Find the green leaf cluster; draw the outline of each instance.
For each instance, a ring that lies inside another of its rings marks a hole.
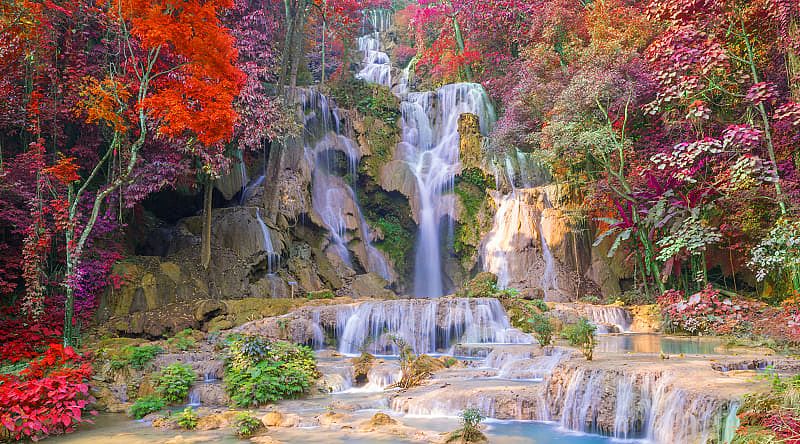
[[[138,370],[142,370],[159,354],[163,353],[164,349],[159,346],[153,345],[142,345],[140,346],[131,346],[125,347],[117,358],[111,360],[110,363],[111,367],[115,369],[120,369],[129,366]]]
[[[250,438],[264,428],[263,422],[248,412],[242,412],[237,415],[234,423],[236,434],[239,438],[244,439]]]
[[[176,422],[179,427],[186,430],[192,430],[196,428],[199,420],[199,417],[192,407],[186,407],[184,410],[177,414]]]
[[[180,351],[186,351],[195,348],[197,342],[194,336],[195,332],[191,329],[186,329],[180,332],[179,332],[173,337],[168,339],[167,342],[171,348]]]
[[[139,398],[132,404],[128,411],[129,415],[136,419],[140,419],[149,414],[155,412],[157,412],[165,408],[166,404],[165,400],[159,396],[153,395]]]
[[[262,405],[284,399],[295,398],[307,392],[315,379],[319,377],[313,352],[310,348],[281,341],[269,342],[262,338],[254,336],[242,336],[231,343],[226,363],[224,381],[227,391],[235,405],[242,407]]]
[[[181,402],[187,397],[191,384],[195,381],[197,376],[191,367],[185,364],[175,363],[166,367],[156,375],[154,379],[156,392],[160,394],[167,402],[172,404]]]
[[[550,317],[547,316],[540,313],[534,313],[528,320],[535,337],[541,346],[549,346],[552,342],[553,328]]]
[[[585,318],[581,318],[577,323],[566,326],[562,331],[562,336],[569,341],[571,345],[579,347],[587,360],[592,360],[594,347],[595,347],[594,335],[597,328]]]

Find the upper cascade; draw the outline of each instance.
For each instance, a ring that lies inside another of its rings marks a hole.
[[[415,196],[410,196],[419,228],[415,262],[414,295],[420,297],[439,297],[444,295],[447,289],[443,269],[444,241],[453,236],[442,236],[442,220],[448,220],[449,226],[447,232],[452,233],[456,210],[455,197],[452,192],[456,175],[461,171],[458,125],[459,117],[466,112],[478,116],[482,133],[487,135],[496,118],[494,111],[487,94],[481,85],[474,83],[458,83],[445,85],[435,91],[408,92],[408,68],[402,71],[396,84],[392,85],[392,68],[390,58],[382,49],[381,37],[391,26],[391,13],[387,11],[366,11],[365,16],[365,33],[359,39],[359,48],[364,54],[362,68],[356,76],[366,81],[394,88],[393,92],[401,99],[401,141],[395,152],[395,160],[403,161],[416,180]]]

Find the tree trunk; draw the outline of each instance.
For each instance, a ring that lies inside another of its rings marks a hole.
[[[326,27],[326,23],[323,18],[322,29],[322,39],[321,62],[321,84],[323,85],[325,84],[326,68]]]
[[[290,80],[289,85],[294,89],[297,85],[297,76],[301,60],[302,60],[303,56],[305,18],[306,12],[306,0],[298,0],[297,5],[297,9],[295,13],[295,18],[294,31],[292,36],[291,65]]]
[[[286,85],[288,77],[291,60],[291,47],[293,41],[294,21],[293,9],[290,0],[284,0],[286,25],[286,30],[282,55],[281,68],[279,73],[278,86],[281,92]]]
[[[460,26],[455,15],[452,16],[452,17],[456,42],[458,46],[459,52],[462,56],[465,52],[465,46],[463,37]],[[468,82],[473,82],[473,73],[469,65],[465,65],[464,68],[465,77]]]
[[[209,178],[205,184],[203,213],[203,224],[201,244],[201,262],[205,270],[209,268],[211,257],[211,236],[212,214],[213,181]]]

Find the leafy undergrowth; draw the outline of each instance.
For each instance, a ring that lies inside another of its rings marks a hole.
[[[233,336],[229,341],[229,348],[225,366],[224,383],[233,403],[240,407],[257,406],[289,398],[295,398],[307,392],[315,380],[319,377],[313,352],[310,348],[280,341],[272,342],[257,336]]]
[[[739,410],[740,426],[731,444],[764,444],[779,443],[796,444],[800,443],[800,375],[796,375],[790,378],[781,378],[773,375],[771,390],[766,393],[752,394],[747,396]]]
[[[88,416],[95,415],[95,411],[88,411],[89,406],[94,400],[89,393],[88,381],[92,374],[92,368],[88,361],[70,347],[64,347],[58,343],[52,343],[45,351],[28,362],[27,366],[15,374],[0,374],[0,439],[20,440],[25,439],[36,441],[47,436],[72,432],[80,423],[91,422]]]
[[[669,290],[657,299],[667,330],[692,334],[713,335],[731,335],[748,338],[761,337],[768,338],[781,343],[795,345],[800,344],[800,297],[795,296],[787,299],[778,307],[761,302],[738,297],[730,297],[723,295],[720,291],[709,286],[701,291],[686,297],[683,292],[676,290]]]

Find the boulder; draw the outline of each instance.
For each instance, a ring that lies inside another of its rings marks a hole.
[[[320,426],[329,427],[335,425],[341,425],[351,419],[349,415],[333,412],[327,412],[320,415],[317,418],[319,422]]]
[[[398,421],[392,418],[388,414],[378,412],[374,416],[368,420],[360,424],[359,430],[369,432],[380,430],[389,426],[394,426],[398,424]]]
[[[234,422],[239,412],[235,411],[225,411],[220,413],[216,413],[200,417],[197,426],[197,430],[202,431],[213,430],[228,427]]]
[[[376,298],[383,299],[392,298],[396,296],[392,291],[387,289],[388,282],[380,276],[374,273],[366,273],[368,274],[356,275],[351,284],[351,291],[352,297],[356,299],[363,298]]]

